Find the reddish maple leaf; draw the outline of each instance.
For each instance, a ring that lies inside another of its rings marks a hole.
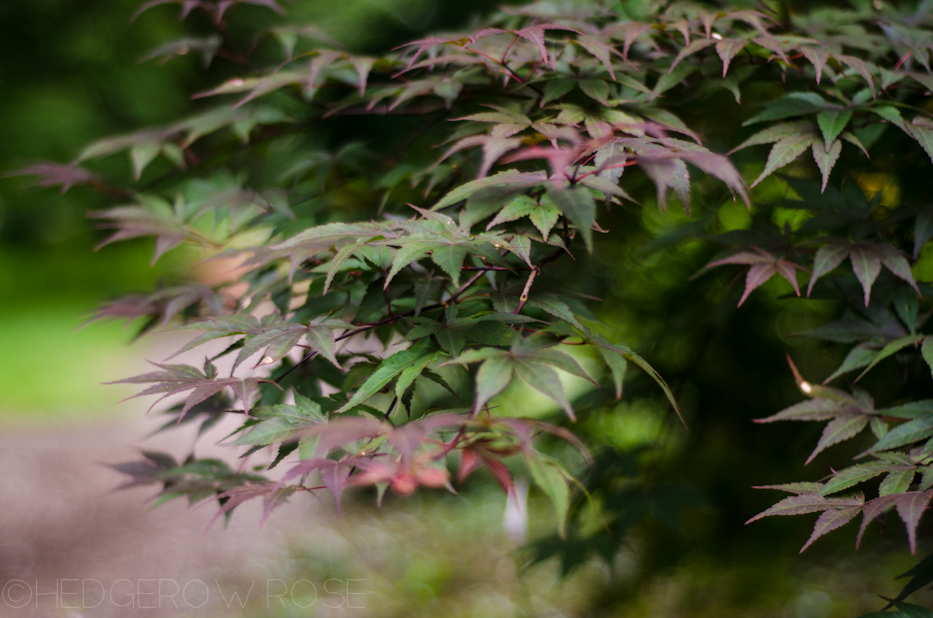
[[[191,391],[186,399],[178,419],[179,423],[193,406],[229,388],[240,400],[246,413],[249,413],[252,397],[257,390],[260,382],[275,383],[271,380],[263,378],[216,378],[216,367],[207,359],[204,372],[190,365],[151,363],[162,370],[112,382],[106,384],[152,384],[129,399],[158,393],[163,395],[149,409],[167,397],[187,391]]]
[[[807,270],[802,267],[785,259],[785,256],[778,257],[758,247],[752,247],[755,252],[742,252],[723,259],[714,261],[706,265],[706,269],[727,264],[741,264],[750,266],[746,279],[746,288],[737,306],[741,306],[753,290],[762,285],[774,275],[779,274],[790,282],[799,297],[800,293],[796,278],[796,270]]]
[[[99,181],[98,177],[83,168],[73,164],[63,164],[51,162],[41,162],[4,174],[4,176],[36,176],[35,185],[41,187],[62,186],[61,190],[63,194],[73,186],[79,184],[88,184]]]

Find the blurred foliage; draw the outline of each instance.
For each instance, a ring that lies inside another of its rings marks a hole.
[[[296,604],[286,595],[284,607],[274,601],[269,608],[258,586],[242,615],[276,618],[304,615],[295,605],[315,603],[312,607],[323,614],[325,603],[338,606],[344,600],[322,588],[327,578],[359,580],[352,583],[353,603],[366,606],[354,613],[381,618],[449,616],[468,618],[531,616],[641,616],[663,618],[674,615],[701,618],[740,616],[768,618],[848,618],[879,608],[878,594],[893,595],[898,587],[892,579],[907,570],[913,562],[909,556],[890,552],[893,547],[871,547],[853,555],[849,547],[824,550],[820,556],[800,557],[793,552],[765,554],[763,544],[752,539],[741,552],[693,552],[660,569],[653,566],[643,534],[635,534],[609,565],[599,559],[590,559],[568,576],[561,576],[559,564],[553,560],[523,569],[520,550],[503,532],[501,501],[492,487],[471,487],[468,495],[440,497],[421,494],[400,500],[391,498],[376,512],[366,498],[352,501],[352,509],[339,518],[325,517],[271,564],[246,565],[240,573],[219,579],[228,597],[231,590],[247,591],[252,581],[274,578],[291,583],[302,579],[316,584],[317,599],[312,598],[308,584],[297,586]],[[545,533],[549,526],[545,499],[531,500],[532,533]],[[921,604],[933,602],[930,591],[917,594],[911,601]],[[332,581],[330,591],[344,589]]]

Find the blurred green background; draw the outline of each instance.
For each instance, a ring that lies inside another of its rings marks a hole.
[[[372,513],[369,495],[354,501],[355,513],[334,524],[328,542],[296,540],[278,573],[315,578],[347,572],[380,583],[372,615],[552,615],[845,617],[880,608],[875,593],[894,594],[899,588],[892,578],[912,564],[899,528],[869,535],[868,550],[853,552],[855,529],[830,535],[801,558],[795,554],[808,535],[811,518],[777,519],[745,528],[742,523],[776,498],[750,486],[814,477],[802,464],[820,428],[754,426],[749,421],[797,401],[783,352],[807,345],[787,335],[833,311],[775,297],[788,290],[770,284],[737,314],[736,294],[722,274],[719,292],[705,280],[686,282],[716,250],[696,243],[647,254],[642,248],[685,223],[683,216],[648,207],[619,209],[610,223],[616,234],[597,251],[598,290],[606,302],[597,310],[646,355],[676,388],[692,430],[685,433],[654,392],[637,383],[613,414],[580,426],[594,441],[621,449],[644,448],[639,462],[678,496],[694,497],[676,522],[650,516],[610,566],[590,560],[568,580],[560,580],[554,560],[515,578],[514,552],[501,531],[501,496],[478,489],[469,497],[422,496],[403,502],[391,499],[382,513]],[[123,377],[147,350],[119,323],[99,323],[77,330],[102,299],[175,281],[189,268],[192,255],[177,250],[150,267],[151,245],[143,240],[93,249],[104,237],[83,214],[113,203],[80,187],[63,195],[30,187],[22,177],[0,177],[0,342],[0,427],[114,416],[115,390],[99,383]],[[139,0],[8,0],[0,4],[0,92],[0,171],[8,172],[39,159],[69,161],[93,139],[172,122],[197,107],[189,97],[233,74],[219,59],[206,72],[196,57],[182,57],[165,64],[141,59],[160,44],[208,26],[197,21],[179,24],[177,4],[156,8],[130,23]],[[296,19],[312,22],[352,49],[377,52],[432,30],[467,25],[475,13],[500,3],[432,0],[295,0],[286,7]],[[747,215],[739,206],[711,204],[724,228],[746,226]],[[532,499],[533,532],[552,531],[547,507]],[[268,11],[243,6],[238,19],[272,20]],[[816,373],[839,363],[839,351],[827,349]],[[722,122],[735,118],[730,96],[723,98]]]
[[[32,188],[19,177],[0,178],[0,335],[5,352],[0,358],[0,419],[21,421],[65,414],[83,415],[105,413],[114,394],[99,384],[132,353],[126,347],[129,336],[117,324],[95,325],[76,333],[84,318],[106,297],[153,286],[159,278],[176,275],[168,261],[151,270],[145,246],[130,243],[92,252],[100,237],[83,213],[107,204],[96,195],[80,188],[65,195]],[[130,26],[135,0],[90,1],[32,0],[1,3],[3,55],[0,64],[0,110],[5,120],[0,128],[0,170],[8,172],[39,159],[69,161],[91,140],[146,125],[169,122],[188,107],[188,88],[194,84],[192,71],[180,63],[170,67],[138,62],[148,50],[181,31],[175,16],[160,12],[147,20],[145,28]]]

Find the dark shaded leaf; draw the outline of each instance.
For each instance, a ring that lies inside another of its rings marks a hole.
[[[812,534],[800,551],[800,554],[817,539],[827,533],[844,525],[853,519],[861,510],[861,505],[837,509],[832,509],[824,511],[817,520]]]
[[[821,451],[830,446],[849,439],[853,437],[863,430],[868,424],[869,417],[861,414],[843,414],[830,422],[826,427],[816,447],[806,461],[807,464]]]
[[[923,492],[910,492],[895,495],[895,500],[894,505],[901,518],[904,522],[907,529],[909,542],[912,554],[916,552],[916,532],[919,521],[931,498],[933,498],[933,491],[927,491]]]
[[[825,496],[851,487],[859,483],[870,480],[890,470],[891,465],[886,462],[877,461],[853,466],[836,473],[819,491],[820,494]]]
[[[791,496],[783,499],[771,507],[747,521],[746,524],[756,521],[764,517],[776,515],[794,515],[825,511],[831,509],[844,509],[862,506],[862,500],[851,498],[827,498],[816,493]]]
[[[895,448],[916,442],[929,437],[933,435],[933,415],[927,415],[907,422],[892,429],[873,446],[869,450],[869,452],[879,452]]]
[[[553,189],[547,193],[558,209],[576,225],[583,237],[587,250],[593,252],[592,230],[595,219],[595,203],[589,189],[578,187],[567,189]]]

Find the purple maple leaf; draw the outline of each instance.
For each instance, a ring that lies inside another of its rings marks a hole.
[[[774,275],[779,274],[787,280],[793,287],[799,297],[800,293],[796,278],[796,270],[805,270],[804,268],[785,259],[784,256],[778,257],[758,247],[752,247],[755,252],[742,252],[726,258],[709,263],[705,268],[711,268],[727,264],[741,264],[750,266],[746,279],[746,285],[745,290],[737,306],[742,305],[753,290],[762,285]]]

